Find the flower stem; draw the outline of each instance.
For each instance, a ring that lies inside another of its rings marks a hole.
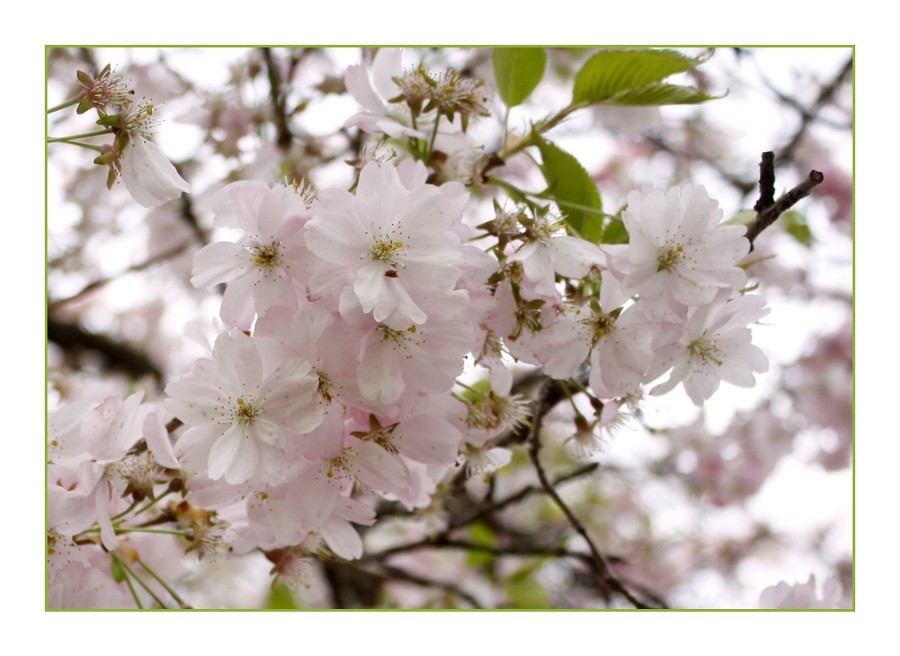
[[[153,590],[139,577],[136,574],[124,561],[113,554],[110,554],[112,558],[116,560],[130,577],[134,579],[150,596],[157,604],[161,608],[167,608],[163,602]],[[133,595],[139,607],[143,608],[139,600],[136,595],[134,590],[127,577],[126,578],[126,582]]]
[[[47,115],[61,110],[74,105],[80,102],[80,99],[77,97],[66,101],[47,110]]]
[[[482,396],[484,392],[476,389],[469,385],[456,379],[455,384],[460,386],[469,391]]]
[[[570,104],[565,107],[546,119],[537,123],[532,126],[532,130],[520,140],[508,148],[504,148],[498,155],[502,160],[507,160],[512,156],[532,145],[536,145],[537,137],[549,131],[558,125],[571,114],[583,106],[579,104]]]
[[[153,570],[142,560],[137,561],[146,572],[158,582],[181,608],[189,608],[190,606]]]
[[[488,175],[485,180],[487,184],[494,185],[504,189],[514,201],[526,204],[533,208],[537,205],[527,198],[533,193],[527,192],[508,182],[500,178]]]
[[[165,492],[152,500],[145,506],[139,510],[135,514],[136,516],[142,514],[148,510],[161,500],[172,492],[172,490],[166,490]]]
[[[438,127],[440,120],[440,114],[437,114],[435,118],[434,128],[433,129],[428,148],[428,155],[429,161],[434,149],[434,146],[438,132]]]
[[[113,134],[112,130],[108,128],[103,129],[61,137],[49,137],[47,142],[62,141],[67,141],[75,139],[86,138],[105,135],[108,134]]]
[[[127,533],[152,533],[170,535],[182,537],[188,535],[188,531],[181,531],[170,529],[153,529],[147,528],[125,527],[116,527],[116,534]]]
[[[140,600],[132,583],[130,577],[126,576],[125,578],[125,582],[136,604],[139,609],[144,609],[143,605]]]
[[[98,145],[75,141],[70,141],[69,138],[48,138],[47,143],[64,143],[80,147],[102,153],[102,148]]]
[[[123,518],[137,506],[138,502],[137,499],[130,504],[128,508],[115,516],[111,517],[111,521],[114,522]]]

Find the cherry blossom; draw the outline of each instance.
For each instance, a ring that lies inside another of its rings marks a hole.
[[[711,302],[720,289],[736,290],[746,281],[746,274],[736,265],[749,251],[749,243],[744,236],[745,229],[741,226],[720,225],[722,214],[716,201],[710,199],[704,187],[687,184],[667,190],[655,189],[645,193],[631,192],[628,196],[628,208],[622,217],[629,234],[629,245],[614,258],[613,269],[619,276],[627,293],[640,295],[645,300],[652,300],[660,306],[660,312],[670,319],[680,314],[678,305],[694,307]]]
[[[261,313],[273,305],[289,306],[296,304],[294,281],[305,278],[309,257],[303,239],[303,226],[308,217],[308,199],[301,189],[279,184],[270,189],[265,183],[234,183],[220,192],[220,199],[215,205],[218,222],[222,225],[239,227],[245,235],[237,242],[214,242],[204,247],[195,255],[191,281],[195,286],[204,287],[222,283],[228,283],[222,302],[221,313],[223,320],[230,325],[249,328],[254,313]]]
[[[670,51],[525,49],[455,51],[378,49],[344,71],[330,52],[273,48],[250,51],[224,89],[209,95],[159,59],[166,81],[144,80],[189,112],[199,151],[183,160],[192,187],[154,142],[156,106],[133,96],[109,65],[95,77],[79,72],[77,96],[51,108],[52,143],[93,149],[141,206],[156,207],[195,189],[197,194],[147,214],[100,202],[92,177],[73,173],[63,196],[82,220],[52,234],[53,275],[48,332],[77,334],[78,349],[52,337],[47,482],[47,602],[53,607],[211,605],[196,589],[218,563],[233,573],[254,562],[262,588],[281,580],[291,587],[299,606],[413,604],[468,606],[665,606],[698,590],[697,563],[711,578],[743,579],[737,568],[782,538],[778,526],[740,511],[765,495],[784,462],[844,469],[852,456],[849,326],[819,339],[795,365],[778,362],[785,379],[750,410],[683,407],[685,398],[656,399],[681,385],[693,406],[704,406],[724,382],[751,388],[770,363],[756,343],[772,271],[802,270],[782,292],[814,283],[817,232],[829,232],[823,216],[789,216],[791,246],[809,250],[805,270],[777,240],[754,251],[738,218],[726,222],[712,191],[729,206],[754,186],[707,152],[702,170],[669,161],[667,149],[702,148],[696,121],[660,121],[666,139],[613,140],[600,156],[583,156],[567,137],[596,136],[596,121],[569,120],[601,103],[597,64],[693,69],[707,59]],[[126,296],[92,253],[118,231],[152,234],[145,261],[128,262],[131,243],[109,265],[146,285],[148,299],[111,309],[96,299]],[[758,599],[763,607],[834,607],[850,570],[832,558],[838,581],[769,586]],[[707,91],[663,83],[625,89],[613,99],[704,98]],[[637,189],[644,170],[677,186]],[[674,533],[709,514],[702,538]],[[770,201],[763,155],[758,207]],[[67,129],[96,111],[98,130]],[[637,439],[609,439],[627,419]],[[67,262],[82,257],[86,278],[69,275]],[[109,332],[112,348],[84,337],[93,330]],[[817,531],[803,540],[817,548],[832,536]],[[323,117],[355,100],[362,108]],[[47,61],[61,69],[78,53]],[[680,182],[687,171],[708,185]],[[695,420],[677,426],[682,409]],[[845,301],[836,288],[826,302]],[[654,512],[673,511],[661,525]]]
[[[167,407],[189,427],[176,443],[176,453],[183,454],[185,462],[199,468],[208,468],[209,478],[216,479],[222,477],[230,484],[244,483],[253,477],[270,482],[279,482],[286,472],[282,448],[289,439],[314,429],[322,421],[322,409],[313,402],[318,383],[307,362],[299,359],[289,360],[273,371],[264,372],[258,346],[254,340],[240,332],[220,334],[213,349],[212,358],[198,361],[192,372],[167,386]]]
[[[368,133],[382,133],[392,137],[425,137],[426,133],[414,128],[409,108],[403,104],[389,102],[400,94],[401,90],[394,79],[402,75],[402,51],[398,49],[383,48],[378,50],[370,73],[364,64],[353,65],[349,66],[345,75],[345,83],[349,92],[367,110],[352,116],[345,122],[345,126],[358,126]]]
[[[144,207],[154,207],[178,198],[185,192],[191,192],[190,184],[184,180],[159,146],[153,142],[137,135],[129,141],[121,160],[121,176],[126,188],[135,200]]]
[[[764,299],[757,296],[747,295],[723,302],[717,302],[701,307],[691,315],[678,342],[659,349],[654,370],[647,376],[652,379],[672,367],[670,378],[653,388],[651,394],[664,394],[681,382],[693,402],[699,406],[714,393],[722,380],[743,387],[751,387],[756,383],[753,374],[768,371],[768,361],[761,349],[751,343],[751,332],[747,325],[768,313]]]
[[[395,167],[372,162],[366,165],[361,172],[355,195],[337,189],[323,190],[312,209],[313,218],[306,227],[306,242],[311,251],[328,262],[328,267],[320,266],[319,271],[330,279],[334,278],[336,269],[345,271],[346,283],[352,290],[364,311],[393,329],[405,329],[411,324],[423,324],[428,317],[420,306],[423,293],[432,296],[450,293],[461,273],[460,241],[451,229],[459,221],[467,196],[461,184],[448,183],[439,188],[425,183],[425,169],[420,164],[413,174],[414,180],[409,187],[404,185]]]

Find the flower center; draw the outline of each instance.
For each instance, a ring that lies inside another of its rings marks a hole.
[[[246,425],[249,425],[254,423],[259,414],[259,409],[251,402],[246,401],[243,397],[238,397],[236,400],[236,407],[233,411],[233,419],[238,423]]]
[[[332,401],[332,382],[326,373],[321,371],[317,371],[318,378],[317,393],[326,401]]]
[[[712,362],[718,366],[722,366],[723,362],[721,354],[715,344],[702,337],[693,341],[689,346],[689,351],[692,356],[707,362]]]
[[[611,331],[615,324],[615,319],[607,314],[597,314],[591,319],[587,320],[588,324],[592,327],[593,331],[592,338],[592,343],[595,344],[603,337]]]
[[[395,330],[381,323],[378,327],[382,333],[382,341],[389,340],[402,347],[406,342],[409,336],[409,335],[417,333],[417,329],[415,324],[410,325],[410,327],[405,330]]]
[[[250,253],[254,256],[256,265],[267,272],[271,272],[282,263],[282,254],[280,244],[276,242],[263,245],[253,246],[249,248]]]
[[[151,137],[157,125],[157,121],[153,117],[155,106],[151,104],[142,102],[137,104],[127,115],[125,121],[125,131],[133,135],[137,135],[146,139]]]
[[[344,452],[329,461],[326,477],[330,479],[335,479],[342,480],[352,478],[352,474],[350,473],[347,458]]]
[[[399,240],[379,239],[373,245],[370,251],[370,254],[373,260],[385,262],[392,265],[396,265],[397,261],[393,256],[404,247],[403,241]]]
[[[399,423],[382,426],[378,420],[374,415],[370,415],[369,421],[370,427],[370,431],[355,431],[350,434],[363,441],[371,441],[378,445],[389,453],[393,454],[397,454],[398,450],[392,441],[392,435]]]
[[[668,246],[665,248],[660,250],[658,256],[658,271],[671,271],[680,261],[682,257],[684,249],[681,244],[674,246]]]

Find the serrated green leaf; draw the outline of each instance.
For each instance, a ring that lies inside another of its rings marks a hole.
[[[526,100],[538,85],[543,77],[546,65],[546,55],[542,48],[494,48],[493,53],[493,66],[498,93],[505,104],[509,107],[517,106]]]
[[[576,75],[573,91],[573,104],[585,103],[590,104],[604,102],[611,97],[628,90],[640,88],[660,82],[668,76],[689,70],[703,62],[704,58],[691,58],[672,50],[615,50],[599,52],[587,61]]]
[[[678,104],[695,104],[720,98],[720,96],[712,96],[692,87],[660,83],[633,89],[618,93],[603,101],[602,104],[625,106],[652,106]]]
[[[537,143],[542,159],[541,169],[548,186],[542,195],[556,202],[567,224],[580,236],[595,243],[599,243],[602,237],[602,203],[599,191],[589,174],[574,156],[550,142],[540,139]]]

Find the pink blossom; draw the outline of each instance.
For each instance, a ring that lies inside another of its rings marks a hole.
[[[285,476],[285,465],[282,448],[289,439],[314,429],[322,421],[322,408],[314,402],[318,381],[307,362],[299,359],[288,360],[272,372],[264,372],[257,342],[239,331],[220,335],[213,349],[212,358],[199,361],[191,373],[167,386],[167,407],[190,428],[177,440],[176,451],[200,471],[207,468],[210,479],[223,478],[230,484],[244,483],[254,477],[276,484]]]
[[[283,185],[270,188],[262,182],[232,184],[223,190],[221,199],[216,205],[217,223],[238,227],[245,233],[237,243],[217,242],[205,246],[195,255],[191,281],[194,286],[205,287],[228,282],[221,306],[221,318],[229,325],[246,328],[251,325],[254,313],[261,313],[271,306],[297,306],[297,294],[294,287],[295,280],[305,280],[310,257],[306,251],[303,239],[303,226],[308,217],[307,198],[302,190]]]
[[[622,217],[629,234],[629,245],[614,259],[614,266],[627,293],[640,295],[643,301],[652,300],[660,306],[660,312],[670,319],[678,314],[673,303],[694,307],[711,302],[720,289],[738,290],[746,279],[746,274],[736,265],[749,250],[743,227],[718,225],[723,215],[716,201],[710,199],[704,187],[687,184],[666,190],[655,189],[647,193],[631,192],[628,196],[628,208]]]
[[[400,90],[393,78],[401,76],[403,72],[402,65],[402,50],[393,48],[384,48],[377,50],[370,73],[364,64],[352,65],[348,67],[345,76],[345,84],[348,91],[366,110],[350,117],[345,123],[346,127],[357,126],[367,133],[384,134],[395,138],[412,137],[426,138],[426,133],[413,128],[411,115],[408,107],[403,103],[392,103],[388,101],[400,95]]]
[[[509,256],[508,261],[522,263],[525,277],[533,284],[537,293],[543,296],[556,296],[556,287],[555,274],[576,278],[584,277],[593,267],[598,268],[606,263],[605,254],[595,245],[582,239],[566,235],[561,222],[552,220],[548,216],[539,214],[534,218],[529,230],[532,239],[525,242],[516,252]]]
[[[422,324],[429,318],[421,306],[423,295],[434,297],[451,292],[461,273],[460,239],[451,231],[459,221],[467,196],[461,184],[448,183],[439,188],[425,183],[425,168],[419,163],[414,183],[408,188],[402,182],[395,167],[372,162],[363,167],[355,195],[334,188],[322,191],[313,207],[314,218],[307,225],[306,242],[310,250],[324,261],[313,284],[314,288],[341,281],[352,290],[364,312],[373,314],[375,321],[384,323],[394,329],[404,329],[413,324]]]
[[[138,135],[133,135],[121,158],[121,176],[126,188],[135,200],[144,207],[154,207],[180,197],[183,192],[191,192],[191,187],[181,176],[157,144]]]
[[[722,380],[743,387],[752,387],[756,382],[753,374],[768,371],[768,362],[764,353],[751,342],[751,331],[747,326],[769,312],[762,297],[747,295],[726,302],[718,301],[702,307],[695,311],[689,319],[681,336],[676,343],[660,348],[653,368],[647,378],[653,379],[672,367],[669,379],[653,388],[651,394],[664,394],[681,382],[694,404],[699,406],[715,392]]]
[[[821,594],[817,593],[815,576],[811,573],[806,583],[798,583],[791,585],[783,581],[774,586],[767,587],[760,595],[759,608],[796,609],[839,608],[841,591],[839,582],[834,578],[829,579],[823,584]]]

